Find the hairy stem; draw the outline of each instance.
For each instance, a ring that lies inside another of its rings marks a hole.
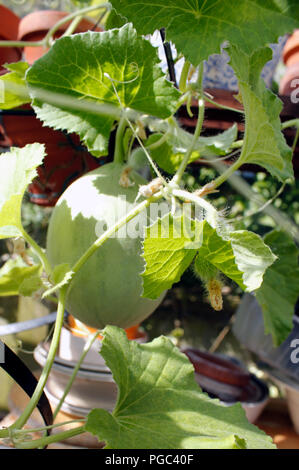
[[[240,114],[244,114],[244,111],[240,109],[231,107],[229,106],[218,103],[212,99],[210,98],[205,94],[204,97],[205,100],[210,103],[216,106],[216,107],[230,111],[236,112]]]
[[[71,21],[78,16],[83,16],[86,14],[96,10],[103,9],[109,10],[111,7],[110,3],[103,3],[105,4],[91,6],[81,9],[70,14],[63,18],[54,25],[48,32],[43,41],[46,46],[50,47],[53,40],[53,37],[57,30],[64,24],[70,21]]]
[[[63,324],[65,309],[65,301],[67,289],[67,286],[63,286],[60,291],[57,311],[57,315],[54,332],[46,362],[35,390],[28,404],[25,409],[21,415],[11,427],[11,429],[19,429],[23,427],[26,423],[31,415],[37,404],[41,396],[43,391],[52,367],[59,344],[61,329]]]
[[[37,47],[45,46],[45,44],[43,40],[41,41],[24,41],[4,40],[0,40],[0,47],[18,47],[22,48],[27,46],[34,47],[36,46]]]
[[[45,271],[48,276],[52,274],[52,269],[46,255],[44,251],[35,241],[22,227],[22,235],[23,237],[32,248],[39,258],[42,263],[43,267]]]
[[[218,177],[214,180],[212,184],[214,189],[218,187],[230,178],[236,170],[238,170],[242,163],[239,158],[238,160],[237,160],[232,164]]]
[[[296,148],[299,137],[299,123],[297,129],[296,133],[292,146],[292,152],[294,153]]]
[[[191,65],[189,61],[185,60],[181,73],[179,84],[179,90],[184,93],[186,92],[187,88],[187,82],[189,70]]]
[[[213,228],[216,228],[218,219],[218,214],[216,209],[208,202],[194,193],[190,193],[187,191],[179,189],[173,189],[172,194],[180,199],[190,202],[190,201],[205,210],[207,214],[206,219]]]
[[[294,119],[286,121],[282,123],[281,128],[283,130],[290,127],[295,127],[299,128],[299,118],[295,119]]]
[[[250,185],[240,176],[236,174],[233,174],[229,177],[228,182],[236,191],[244,196],[256,204],[260,207],[263,206],[263,212],[270,216],[277,224],[280,227],[291,234],[293,236],[297,243],[299,243],[299,231],[298,227],[290,217],[286,214],[271,204],[267,205],[264,203],[268,202],[260,195],[253,191]],[[219,173],[225,173],[227,167],[221,162],[215,162],[211,164],[216,168]]]
[[[75,17],[64,33],[63,36],[64,37],[69,36],[73,34],[77,27],[80,23],[83,17],[83,15],[77,15],[79,16]]]
[[[85,426],[80,426],[60,433],[38,439],[23,442],[16,444],[16,447],[20,449],[36,449],[34,448],[44,447],[48,445],[56,442],[60,442],[67,439],[83,433],[87,431],[85,431]]]
[[[191,155],[193,151],[201,132],[203,124],[204,116],[204,102],[202,97],[198,100],[198,117],[196,126],[192,141],[176,173],[173,178],[172,183],[179,184],[182,177],[188,164]],[[202,96],[203,70],[203,62],[199,69],[199,76],[198,80],[201,91],[201,96]]]
[[[124,133],[126,129],[127,125],[127,120],[125,116],[122,116],[120,120],[117,128],[115,144],[114,157],[114,162],[121,163],[125,162],[124,161],[124,149],[123,147]]]

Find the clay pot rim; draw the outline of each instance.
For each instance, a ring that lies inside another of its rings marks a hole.
[[[293,33],[289,38],[286,43],[283,50],[283,60],[286,65],[290,57],[297,50],[298,52],[299,46],[299,29],[295,29]]]
[[[18,36],[18,40],[25,40],[30,35],[39,32],[46,32],[54,25],[63,18],[64,18],[70,14],[64,11],[52,10],[41,10],[30,13],[22,18],[19,23]],[[92,29],[95,25],[95,23],[83,17],[76,29],[76,32],[84,32],[89,29]],[[65,32],[71,22],[71,21],[60,26],[57,32]],[[102,31],[102,29],[97,27],[94,31]]]
[[[0,36],[4,38],[6,40],[16,40],[18,35],[18,31],[20,20],[20,18],[12,11],[8,8],[2,5],[0,5]]]
[[[193,365],[196,372],[217,381],[232,385],[243,386],[247,385],[250,381],[250,373],[242,367],[227,359],[222,358],[215,354],[213,354],[194,348],[187,348],[182,350],[182,351],[189,359]]]

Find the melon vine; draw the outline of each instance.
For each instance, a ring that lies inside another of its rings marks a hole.
[[[99,329],[104,339],[101,352],[118,386],[118,401],[112,413],[102,409],[93,410],[82,424],[69,432],[69,436],[89,431],[105,442],[107,448],[275,448],[268,436],[248,422],[240,405],[227,408],[201,392],[195,381],[193,368],[188,359],[164,336],[144,345],[128,341],[123,330],[145,319],[157,308],[164,296],[190,266],[206,286],[214,309],[222,310],[222,284],[228,278],[238,284],[243,291],[255,293],[262,302],[267,328],[275,340],[283,341],[292,326],[293,301],[299,294],[298,281],[288,285],[282,282],[280,296],[291,298],[285,318],[280,318],[275,307],[275,318],[271,318],[269,287],[284,259],[282,244],[286,247],[286,255],[298,253],[292,236],[284,234],[263,239],[257,234],[246,230],[236,230],[214,206],[211,196],[245,164],[259,165],[283,183],[294,180],[291,149],[285,140],[280,119],[282,104],[278,97],[267,88],[261,76],[262,69],[271,57],[270,44],[299,27],[299,11],[294,0],[279,2],[252,0],[216,2],[212,0],[172,0],[156,1],[112,0],[79,8],[64,19],[73,21],[64,36],[54,41],[54,28],[41,43],[50,49],[31,66],[23,62],[7,65],[7,74],[0,76],[2,109],[12,109],[29,103],[44,126],[78,135],[82,143],[94,157],[106,157],[113,143],[113,161],[81,177],[68,187],[57,202],[50,221],[46,247],[40,247],[23,227],[21,213],[23,197],[45,156],[45,147],[37,142],[21,148],[12,148],[0,157],[0,239],[21,238],[26,242],[30,259],[24,255],[21,262],[7,265],[0,275],[0,295],[27,295],[56,296],[58,305],[56,323],[46,364],[34,394],[25,410],[9,429],[0,429],[0,438],[10,438],[17,448],[38,448],[68,437],[67,431],[36,439],[28,439],[28,429],[23,429],[36,406],[43,391],[57,352],[65,310],[84,323]],[[245,129],[243,137],[240,141],[236,125],[212,137],[202,136],[206,100],[213,100],[203,88],[204,62],[212,54],[220,52],[224,44],[239,84],[238,100],[242,105]],[[237,148],[240,152],[218,177],[192,193],[183,185],[183,177],[188,165],[198,159],[207,161],[230,156]],[[152,45],[149,36],[162,28],[184,62],[179,87],[175,86],[161,67],[157,48]],[[105,31],[73,34],[78,18],[97,10],[110,13]],[[196,127],[193,133],[183,129],[177,116],[178,110],[184,105],[192,118],[191,106],[196,103]],[[25,43],[0,41],[0,47],[13,46],[22,47]],[[299,278],[298,265],[294,262],[292,269],[295,280]],[[289,125],[299,127],[299,120],[292,120]],[[276,251],[275,239],[281,243]]]

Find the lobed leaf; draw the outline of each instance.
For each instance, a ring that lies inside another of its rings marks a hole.
[[[113,117],[102,116],[91,111],[78,111],[65,106],[63,100],[61,106],[54,106],[36,99],[36,93],[32,87],[36,87],[45,91],[57,92],[76,99],[89,101],[100,104],[107,103],[163,118],[168,117],[174,112],[179,93],[165,77],[160,68],[157,50],[145,39],[137,36],[136,32],[131,25],[127,23],[124,27],[103,32],[88,32],[58,39],[49,52],[35,63],[28,72],[26,78],[31,88],[31,94],[34,101],[34,108],[39,118],[47,125],[56,129],[60,129],[78,133],[91,152],[95,155],[105,154],[108,149],[108,141],[114,120]]]
[[[279,37],[299,27],[299,16],[297,0],[285,0],[281,1],[269,0],[179,0],[149,0],[145,2],[138,0],[111,0],[112,6],[116,9],[117,13],[132,21],[139,34],[150,34],[161,28],[165,28],[167,39],[175,44],[177,51],[185,56],[193,65],[197,65],[214,53],[220,53],[220,46],[224,41],[228,41],[232,44],[236,44],[241,51],[250,54],[258,48],[267,44],[276,42]]]
[[[225,231],[221,235],[220,230],[212,228],[207,221],[191,220],[184,216],[173,218],[166,215],[147,228],[143,245],[143,255],[145,262],[145,269],[142,274],[143,282],[143,296],[153,299],[158,298],[162,291],[170,288],[174,283],[178,281],[185,270],[189,267],[195,256],[202,258],[238,284],[242,289],[250,292],[256,290],[261,286],[264,274],[268,267],[272,265],[276,258],[269,248],[257,234],[245,230],[239,231]]]
[[[245,54],[234,46],[229,46],[227,50],[231,57],[231,64],[234,69],[239,81],[239,85],[240,97],[244,107],[246,128],[245,127],[244,143],[240,157],[238,162],[243,163],[257,164],[267,169],[270,173],[281,181],[294,177],[292,163],[292,150],[288,146],[281,131],[281,126],[280,115],[282,108],[282,103],[266,86],[260,75],[262,69],[265,63],[271,59],[272,53],[269,48],[263,48],[256,51],[250,55]]]
[[[109,368],[118,387],[118,396],[116,406],[112,413],[102,409],[96,409],[89,412],[85,429],[97,436],[99,440],[106,442],[106,449],[164,449],[237,448],[274,448],[270,438],[257,428],[249,423],[240,404],[228,407],[202,393],[195,381],[193,367],[186,356],[179,351],[168,338],[160,337],[149,343],[143,344],[128,340],[124,331],[114,326],[107,326],[103,332],[104,336],[101,353]]]
[[[29,266],[23,261],[21,257],[17,257],[6,262],[0,270],[0,296],[15,296],[17,295],[30,296],[42,287],[42,282],[40,277],[42,272],[42,265],[38,264],[38,265]]]
[[[166,141],[158,147],[150,150],[152,157],[163,170],[170,174],[174,174],[178,168],[193,140],[193,135],[181,128],[175,128]],[[237,126],[235,123],[232,127],[217,135],[212,137],[201,136],[198,140],[190,157],[189,164],[201,158],[223,155],[227,154],[230,150],[232,143],[236,140],[238,132]],[[146,140],[146,146],[149,146],[159,140],[162,136],[162,134],[153,134]]]
[[[29,66],[26,62],[19,62],[15,63],[6,64],[5,66],[9,72],[1,76],[0,77],[0,109],[12,109],[31,102],[31,99],[28,92],[27,94],[24,90],[25,86],[26,88],[25,75],[27,70]]]
[[[0,154],[0,185],[1,189],[0,198],[0,239],[18,236],[22,233],[21,212],[21,205],[24,194],[27,187],[37,174],[36,168],[41,164],[45,155],[45,150],[44,145],[36,143],[34,144],[29,144],[22,148],[11,148],[10,152]]]
[[[265,333],[271,333],[274,345],[278,346],[287,338],[293,327],[293,319],[296,302],[299,296],[299,272],[298,259],[299,251],[292,239],[286,232],[279,230],[274,230],[265,236],[265,241],[271,248],[273,252],[277,255],[277,259],[273,265],[268,269],[264,277],[263,283],[256,293],[256,297],[262,309],[264,319]]]

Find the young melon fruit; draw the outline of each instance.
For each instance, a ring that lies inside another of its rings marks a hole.
[[[129,236],[123,231],[120,236],[115,236],[107,240],[88,260],[76,275],[71,283],[66,301],[66,310],[76,318],[91,327],[102,328],[109,324],[125,328],[138,324],[152,313],[163,299],[163,295],[157,300],[142,298],[142,279],[140,274],[144,269],[144,262],[140,255],[142,249],[140,236]],[[139,187],[147,182],[135,172],[130,173],[130,180],[135,184],[126,188],[120,186],[119,182],[124,166],[116,163],[109,163],[83,176],[70,185],[60,198],[53,211],[49,225],[47,239],[47,255],[52,266],[68,263],[72,266],[95,240],[109,227],[134,207]],[[135,235],[133,230],[130,235]]]

